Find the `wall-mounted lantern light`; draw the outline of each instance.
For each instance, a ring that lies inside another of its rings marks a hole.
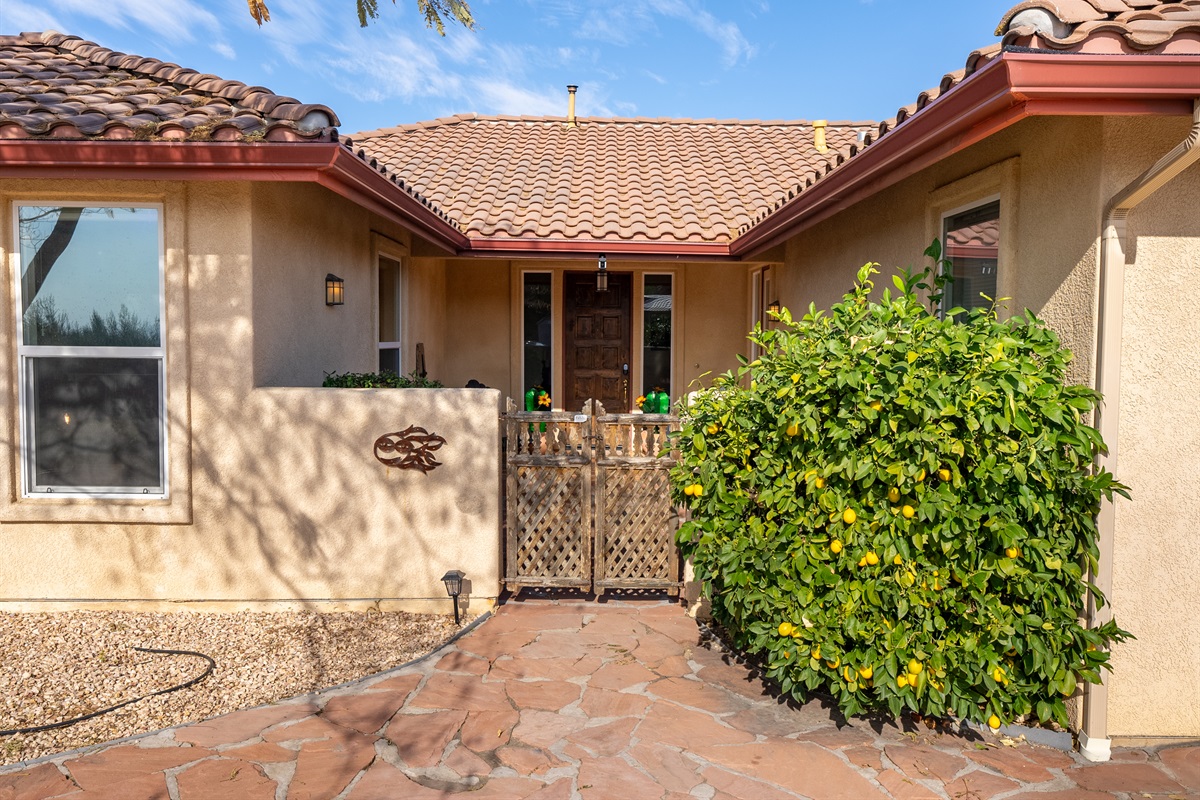
[[[772,300],[767,307],[767,311],[772,314],[778,314],[781,310],[781,305],[779,300]]]
[[[330,272],[325,279],[325,302],[327,306],[344,305],[344,280]]]
[[[458,570],[452,570],[445,573],[441,579],[445,585],[448,595],[452,598],[454,607],[454,616],[456,626],[460,624],[460,619],[458,599],[462,591],[463,578],[465,577],[464,573]]]
[[[599,292],[606,292],[608,288],[607,260],[605,254],[600,254],[598,260],[598,267],[596,275],[596,290]]]

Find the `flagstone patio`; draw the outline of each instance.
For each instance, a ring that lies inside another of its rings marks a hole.
[[[456,797],[501,800],[642,800],[924,799],[1101,800],[1108,798],[1200,798],[1200,746],[1118,751],[1108,764],[1088,764],[1074,754],[1032,745],[1004,746],[991,736],[973,741],[915,726],[907,732],[889,723],[843,722],[817,701],[794,707],[772,698],[750,671],[704,643],[699,628],[675,603],[626,600],[595,602],[532,600],[507,603],[476,629],[419,663],[315,695],[0,771],[0,799],[133,800],[427,800]]]

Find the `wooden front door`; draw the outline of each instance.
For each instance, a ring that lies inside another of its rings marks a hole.
[[[631,327],[631,275],[615,273],[608,275],[608,291],[597,292],[595,273],[584,273],[566,273],[565,278],[565,350],[564,401],[561,407],[569,411],[578,411],[588,399],[598,400],[605,408],[620,412],[629,412],[632,406],[629,390],[629,378]]]

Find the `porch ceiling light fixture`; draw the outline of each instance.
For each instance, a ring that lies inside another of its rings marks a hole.
[[[454,609],[454,616],[456,626],[460,624],[460,617],[458,599],[461,594],[464,574],[461,570],[450,570],[443,575],[442,580],[446,588],[448,595],[452,598]]]
[[[598,258],[598,267],[596,275],[596,290],[599,292],[606,292],[608,288],[607,260],[605,254],[600,254]]]
[[[767,307],[767,311],[772,314],[778,314],[781,310],[781,306],[780,301],[776,299],[770,302]]]
[[[330,272],[325,279],[325,302],[327,306],[335,306],[344,304],[344,280]]]

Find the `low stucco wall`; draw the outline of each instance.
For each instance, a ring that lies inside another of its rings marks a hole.
[[[321,605],[381,601],[387,607],[445,611],[448,602],[440,578],[447,569],[465,571],[477,605],[499,595],[500,477],[498,392],[491,390],[361,390],[302,388],[259,388],[243,399],[240,414],[224,413],[200,393],[194,399],[196,419],[204,421],[193,434],[192,521],[185,525],[5,524],[0,539],[0,583],[4,607],[56,606],[61,602],[143,601],[141,607],[154,607],[154,601],[196,601],[236,608],[302,603]],[[385,467],[372,454],[376,437],[413,424],[448,440],[434,455],[443,464],[429,473]]]

